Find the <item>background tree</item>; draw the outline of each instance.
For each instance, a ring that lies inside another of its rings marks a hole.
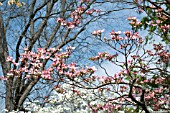
[[[95,88],[102,88],[106,90],[109,88],[109,92],[115,93],[110,97],[113,99],[109,99],[105,102],[112,106],[111,107],[110,109],[114,108],[113,106],[120,106],[125,110],[130,107],[129,105],[136,106],[136,109],[132,108],[133,112],[138,112],[143,109],[147,113],[151,112],[147,109],[158,110],[169,110],[169,90],[170,92],[169,83],[169,79],[166,78],[169,76],[169,66],[167,70],[165,70],[161,63],[165,63],[169,62],[169,54],[161,44],[153,44],[153,48],[149,50],[145,44],[143,43],[143,39],[136,32],[132,32],[126,31],[124,36],[118,32],[113,31],[109,33],[111,34],[111,38],[107,38],[103,39],[99,38],[99,40],[106,42],[113,50],[114,54],[109,54],[105,52],[101,53],[97,56],[90,60],[97,60],[98,64],[105,70],[107,76],[97,76],[99,83]],[[102,65],[105,60],[112,63],[113,69],[118,66],[121,71],[115,74],[111,74],[107,73],[107,69]],[[109,107],[104,105],[103,107]],[[116,110],[119,107],[115,107]],[[97,110],[101,110],[98,107]],[[160,57],[162,58],[160,61]],[[134,18],[131,19],[134,20]]]
[[[0,30],[0,58],[1,66],[3,74],[2,79],[5,79],[5,90],[6,91],[2,90],[2,96],[5,97],[5,106],[8,111],[19,109],[21,110],[25,108],[23,108],[23,104],[25,101],[43,98],[44,95],[42,95],[37,91],[40,87],[39,83],[46,84],[52,84],[48,86],[53,86],[53,82],[46,80],[41,80],[42,76],[27,78],[27,72],[22,72],[21,70],[26,67],[30,71],[34,65],[29,62],[29,59],[26,59],[20,62],[20,58],[23,58],[22,54],[26,51],[36,52],[38,48],[45,48],[41,49],[46,51],[50,48],[55,48],[55,52],[62,48],[65,49],[65,46],[72,42],[74,44],[80,45],[75,42],[80,42],[82,43],[84,39],[88,43],[87,37],[82,37],[81,34],[86,31],[89,25],[105,17],[115,11],[117,11],[136,8],[134,7],[124,7],[123,5],[119,5],[120,1],[107,1],[85,0],[78,1],[74,0],[46,0],[42,1],[34,0],[26,0],[22,2],[17,0],[10,0],[8,1],[4,0],[0,2],[4,5],[2,5],[0,11]],[[112,7],[109,9],[101,11],[97,9],[98,5],[102,5],[106,3],[114,4],[114,9]],[[40,70],[42,71],[48,67],[49,59],[42,59]],[[14,58],[11,62],[11,58],[7,56],[11,56]],[[26,65],[28,61],[30,64]],[[10,61],[6,63],[6,60]],[[115,6],[120,6],[116,8]]]
[[[148,0],[139,0],[141,1],[137,1],[133,2],[138,6],[138,12],[141,13],[143,12],[146,13],[146,16],[143,17],[141,21],[142,24],[135,28],[137,30],[142,29],[146,31],[148,31],[148,35],[144,38],[146,38],[146,43],[150,42],[151,39],[156,36],[161,38],[166,44],[166,51],[170,52],[169,51],[170,47],[169,43],[170,41],[170,12],[170,1],[168,0],[160,1],[162,0],[152,0],[154,1]],[[166,71],[169,68],[170,64],[169,62],[165,62],[167,63],[163,63],[163,65],[162,65]],[[169,78],[169,76],[166,77]],[[160,60],[162,59],[161,57]],[[156,38],[155,40],[157,40]]]

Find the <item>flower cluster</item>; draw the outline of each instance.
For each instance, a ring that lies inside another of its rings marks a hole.
[[[97,14],[101,12],[100,10],[94,9],[89,9],[91,10],[87,10],[86,13],[88,15],[92,15],[93,13],[97,13]]]
[[[134,28],[135,28],[142,25],[142,23],[137,19],[135,18],[137,17],[129,17],[128,20],[130,21],[130,25]]]
[[[61,18],[59,17],[57,20],[57,22],[61,24],[62,26],[66,26],[67,28],[71,29],[75,28],[75,23],[71,22],[67,22]],[[77,21],[76,24],[79,24],[81,22]]]
[[[103,30],[96,30],[92,32],[92,35],[97,36],[102,36],[100,35],[104,32],[104,28]]]
[[[149,50],[145,51],[149,54],[147,55],[153,56],[157,56],[159,58],[161,59],[158,59],[157,64],[160,64],[162,62],[166,63],[170,61],[170,53],[164,49],[164,47],[160,44],[153,44],[154,48],[154,50],[150,51],[152,50]]]
[[[70,13],[70,15],[71,19],[68,20],[70,21],[68,21],[63,19],[64,18],[59,17],[57,18],[57,22],[61,24],[63,26],[69,28],[67,29],[72,29],[79,25],[80,23],[81,25],[81,21],[83,18],[83,14],[86,14],[86,16],[92,15],[94,13],[98,14],[98,13],[102,11],[95,9],[89,9],[85,6],[83,5],[78,7],[76,9]],[[81,0],[82,5],[83,4],[90,3],[90,0]],[[73,20],[71,21],[69,20],[71,20]]]
[[[61,75],[65,75],[66,77],[73,78],[77,76],[80,76],[84,74],[93,73],[97,70],[96,69],[93,65],[93,67],[87,67],[86,69],[82,68],[83,69],[76,67],[76,63],[66,64],[65,62],[66,58],[67,58],[70,56],[72,48],[73,50],[74,48],[72,47],[68,47],[66,52],[56,52],[59,51],[54,48],[47,49],[41,48],[37,49],[37,52],[31,52],[26,49],[25,48],[25,53],[21,54],[21,56],[19,60],[20,61],[16,63],[15,60],[14,61],[12,57],[7,57],[6,61],[9,62],[10,62],[15,66],[17,66],[17,68],[13,69],[10,70],[7,75],[9,75],[6,77],[12,76],[19,77],[23,75],[24,75],[26,80],[26,78],[35,77],[41,77],[45,79],[51,80],[52,79],[51,75],[53,74],[56,69],[60,76]],[[49,67],[44,69],[44,66],[43,61],[45,60],[49,60],[53,61],[49,64]]]
[[[103,59],[102,58],[106,60],[110,60],[108,61],[112,60],[112,59],[117,57],[119,55],[117,53],[113,55],[110,55],[110,54],[106,52],[101,52],[103,53],[98,53],[98,55],[94,57],[93,57],[89,59],[94,61],[95,60]]]
[[[73,19],[72,23],[70,20],[69,22],[59,17],[57,20],[57,22],[61,24],[62,26],[66,26],[68,29],[72,29],[75,28],[79,23],[80,25],[81,18],[82,20],[82,15],[85,11],[85,7],[81,6],[80,6],[72,12],[71,12],[70,16],[71,14],[71,18]]]
[[[46,113],[47,112],[69,112],[80,113],[93,112],[95,111],[100,113],[101,112],[106,112],[104,111],[112,112],[117,110],[117,111],[121,109],[121,105],[112,104],[113,102],[117,102],[114,99],[109,96],[113,94],[111,92],[108,94],[108,88],[92,89],[91,90],[85,89],[82,90],[81,88],[75,87],[71,85],[65,83],[61,86],[62,87],[58,86],[54,89],[56,90],[52,92],[51,96],[48,96],[46,99],[46,103],[44,107],[42,107],[38,104],[41,102],[32,102],[34,103],[27,102],[25,103],[26,109],[30,111]],[[108,101],[106,104],[104,101],[102,101],[100,96],[104,96]],[[104,95],[97,96],[95,95],[102,92],[103,94]],[[60,88],[60,92],[59,90],[59,87],[61,87]]]
[[[111,38],[112,40],[105,38],[103,39],[107,42],[110,42],[119,43],[120,47],[120,49],[123,49],[128,47],[129,45],[129,47],[133,45],[134,41],[135,41],[137,45],[141,45],[144,41],[139,35],[138,32],[131,33],[133,32],[129,31],[124,31],[126,32],[117,31],[117,32],[113,30],[110,32]]]
[[[63,19],[59,17],[57,20],[57,22],[61,24],[62,26],[66,26],[68,29],[72,29],[75,28],[79,23],[80,25],[80,21],[82,18],[82,14],[84,13],[85,9],[85,7],[81,6],[79,7],[75,10],[76,11],[71,12],[71,18],[74,20],[72,22],[68,22]]]

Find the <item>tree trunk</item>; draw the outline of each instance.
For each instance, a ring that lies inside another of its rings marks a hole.
[[[6,94],[5,105],[5,109],[7,109],[9,111],[16,110],[17,106],[16,106],[13,98],[12,87],[12,78],[9,78],[6,82]]]
[[[0,14],[0,61],[2,68],[4,77],[7,76],[7,73],[10,69],[10,64],[6,62],[6,59],[9,54],[8,51],[7,43],[6,38],[6,32],[4,27],[4,23],[1,11]],[[5,108],[10,111],[12,111],[14,109],[15,105],[15,103],[13,101],[12,85],[12,80],[13,78],[11,77],[10,76],[6,82],[6,95],[5,104]],[[5,92],[5,89],[4,90]]]

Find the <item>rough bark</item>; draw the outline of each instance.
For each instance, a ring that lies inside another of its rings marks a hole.
[[[0,61],[2,68],[4,77],[5,76],[6,76],[8,71],[10,68],[10,64],[6,62],[6,59],[9,54],[8,51],[7,43],[6,38],[6,33],[4,25],[3,16],[2,18],[2,14],[0,11]],[[14,108],[15,102],[14,104],[13,99],[12,84],[12,77],[9,77],[7,81],[6,82],[6,96],[5,103],[6,109],[11,110],[15,109]]]

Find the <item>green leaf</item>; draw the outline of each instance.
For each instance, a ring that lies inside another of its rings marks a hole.
[[[146,38],[145,45],[148,43],[149,37],[147,36],[146,35],[145,40]]]
[[[148,26],[147,22],[151,21],[150,20],[148,17],[144,17],[141,21],[143,26],[144,26],[144,28],[145,30]]]
[[[152,26],[151,28],[150,26],[150,32],[154,32],[155,31],[157,27],[156,26]]]
[[[128,76],[127,77],[126,75],[125,80],[130,80],[132,78]]]

